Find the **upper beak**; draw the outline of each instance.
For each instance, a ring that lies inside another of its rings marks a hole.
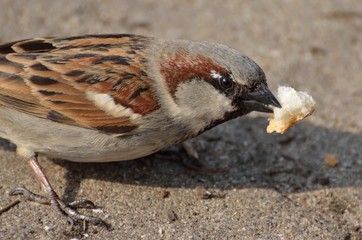
[[[260,83],[258,90],[250,93],[248,95],[248,100],[243,101],[246,106],[250,108],[250,110],[258,111],[263,112],[268,112],[272,113],[273,109],[268,105],[271,105],[279,108],[283,107],[281,105],[276,98],[270,91],[265,83]]]

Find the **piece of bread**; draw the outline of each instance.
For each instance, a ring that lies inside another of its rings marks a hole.
[[[283,108],[274,108],[274,115],[269,120],[269,124],[267,128],[267,132],[271,133],[274,131],[282,134],[291,127],[297,122],[305,118],[313,113],[315,109],[315,102],[312,97],[305,92],[299,92],[294,89],[290,87],[280,86],[278,89],[278,99]]]

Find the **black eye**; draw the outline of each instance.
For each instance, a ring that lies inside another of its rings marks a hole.
[[[225,89],[228,89],[232,87],[233,86],[233,82],[230,78],[226,77],[222,77],[218,80],[220,81],[220,85]]]

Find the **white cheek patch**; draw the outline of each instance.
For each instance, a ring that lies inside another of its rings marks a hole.
[[[197,131],[198,131],[206,126],[213,121],[222,119],[227,112],[231,112],[235,110],[235,108],[232,104],[232,101],[208,83],[200,80],[194,80],[182,84],[178,87],[175,95],[177,100],[175,100],[180,110],[180,115],[184,118],[189,119],[194,124],[189,124]]]
[[[89,92],[86,93],[87,99],[91,100],[95,105],[108,114],[115,117],[128,117],[133,120],[138,118],[142,116],[141,115],[133,112],[133,110],[129,108],[127,108],[119,104],[116,104],[111,96],[107,94],[102,94],[89,91]]]

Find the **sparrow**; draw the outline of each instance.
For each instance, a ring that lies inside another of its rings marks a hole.
[[[180,143],[222,123],[254,111],[272,113],[274,107],[281,107],[278,101],[269,90],[264,72],[255,62],[242,53],[223,45],[213,43],[182,40],[166,40],[130,34],[91,35],[60,38],[35,38],[7,43],[0,45],[0,137],[8,140],[17,145],[17,153],[28,161],[47,195],[43,196],[31,192],[25,188],[17,188],[11,191],[12,195],[22,194],[26,199],[52,205],[57,212],[69,222],[82,221],[98,224],[106,224],[102,219],[78,213],[76,208],[82,206],[94,206],[89,200],[80,200],[68,204],[62,201],[53,189],[37,159],[39,154],[49,157],[81,162],[102,162],[132,160],[154,153],[175,143]]]

